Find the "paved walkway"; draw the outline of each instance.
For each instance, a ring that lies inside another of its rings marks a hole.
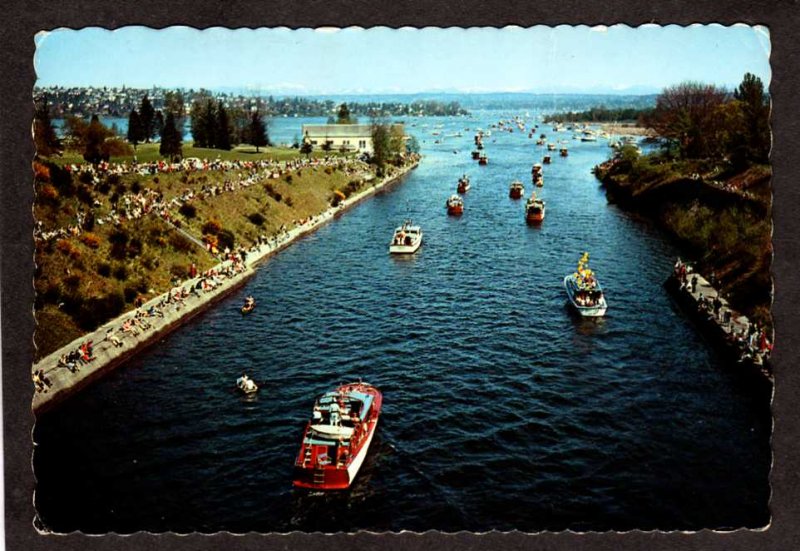
[[[211,290],[203,291],[195,289],[204,276],[185,281],[168,292],[153,298],[137,309],[130,311],[57,350],[33,365],[32,371],[36,388],[32,405],[34,412],[42,412],[81,389],[95,379],[119,365],[146,346],[158,340],[243,285],[255,272],[257,265],[298,238],[313,231],[334,218],[336,214],[349,208],[386,186],[396,181],[418,165],[417,161],[344,200],[336,207],[332,207],[283,234],[267,239],[265,243],[254,246],[247,254],[240,272],[225,278]],[[87,341],[93,342],[93,360],[72,370],[59,364],[59,358],[76,350]],[[231,261],[227,260],[212,269],[216,271],[231,270]],[[125,331],[124,328],[135,321],[139,324]],[[180,300],[172,300],[176,293],[183,295]],[[145,314],[152,309],[156,314],[151,316]]]
[[[671,277],[676,291],[694,307],[695,313],[718,330],[720,336],[728,348],[742,361],[748,361],[758,366],[763,366],[768,360],[771,348],[771,341],[762,328],[754,324],[744,315],[733,309],[728,302],[703,275],[694,271],[690,265],[684,264],[679,260]]]

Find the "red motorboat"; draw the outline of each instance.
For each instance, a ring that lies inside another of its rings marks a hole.
[[[510,187],[509,194],[510,198],[515,199],[519,199],[523,197],[524,191],[524,185],[519,180],[515,180]]]
[[[533,193],[526,203],[525,210],[527,222],[537,224],[543,221],[545,214],[545,201],[537,198],[535,193]]]
[[[319,397],[314,405],[312,417],[305,429],[300,450],[295,462],[293,482],[294,487],[322,490],[347,489],[355,478],[365,458],[376,429],[382,405],[382,394],[378,389],[366,383],[358,382],[343,385]]]
[[[454,194],[447,200],[446,204],[447,210],[449,215],[453,215],[457,216],[463,214],[464,208],[464,203],[460,196]]]

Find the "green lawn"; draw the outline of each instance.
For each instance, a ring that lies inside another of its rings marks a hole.
[[[270,159],[284,161],[304,157],[297,149],[282,147],[262,147],[257,154],[255,147],[250,145],[240,145],[229,151],[216,149],[195,147],[190,144],[185,144],[182,149],[184,158],[189,158],[235,160],[255,160]],[[137,145],[135,156],[139,162],[149,162],[164,159],[159,153],[159,143],[150,143]],[[74,150],[64,151],[62,156],[48,159],[60,165],[69,164],[80,164],[85,163],[81,152]],[[316,150],[309,156],[314,157],[323,157],[327,155],[350,156],[354,154],[344,154],[334,151],[327,152],[320,150]],[[132,161],[133,156],[111,157],[110,162]]]

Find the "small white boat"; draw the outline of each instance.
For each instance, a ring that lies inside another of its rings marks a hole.
[[[389,247],[390,254],[413,254],[418,250],[422,243],[423,233],[420,226],[416,226],[412,224],[411,220],[407,220],[399,227],[395,229],[393,237]]]
[[[237,388],[246,394],[250,394],[254,393],[258,391],[258,387],[255,382],[251,379],[245,374],[244,374],[236,380]]]

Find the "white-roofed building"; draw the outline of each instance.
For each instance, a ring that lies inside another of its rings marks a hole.
[[[342,149],[349,151],[365,152],[371,154],[373,150],[371,128],[371,124],[308,124],[302,126],[303,139],[310,141],[315,150],[325,150],[325,144],[329,144],[331,151],[338,151]],[[398,128],[404,134],[404,124],[392,124],[392,128]]]

